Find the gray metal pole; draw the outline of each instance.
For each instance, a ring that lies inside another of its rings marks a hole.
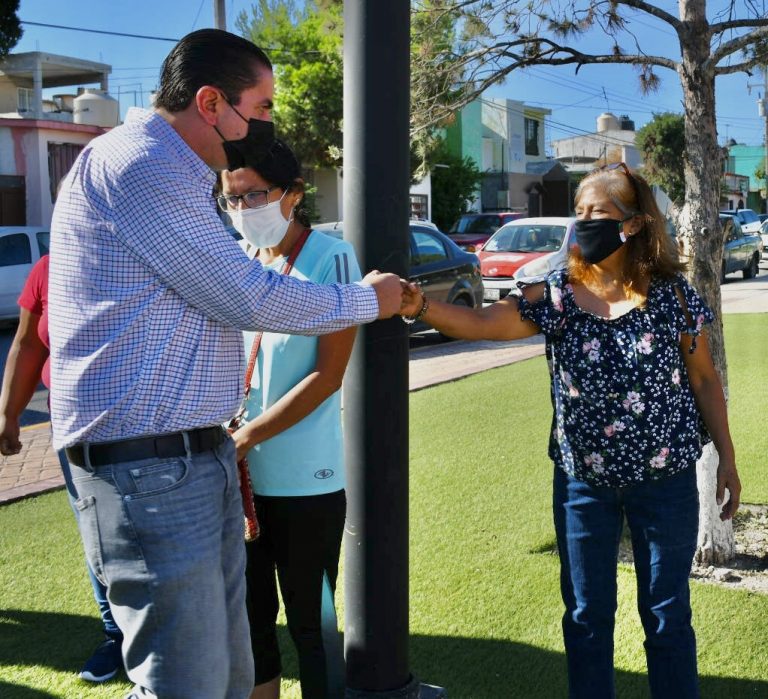
[[[348,697],[385,696],[418,697],[418,688],[409,671],[408,644],[408,345],[407,328],[398,317],[361,328],[346,376],[344,402],[347,461],[347,518],[345,548],[345,643]],[[378,269],[407,276],[409,231],[409,0],[344,0],[344,236],[354,244],[363,270]]]
[[[217,29],[226,30],[226,17],[225,0],[214,0],[214,27]]]

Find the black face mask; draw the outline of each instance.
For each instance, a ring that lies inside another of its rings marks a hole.
[[[576,241],[580,249],[581,254],[585,261],[594,265],[605,259],[619,249],[627,239],[623,231],[623,223],[630,218],[622,220],[608,219],[577,220],[575,224],[575,231]]]
[[[244,167],[257,165],[269,151],[275,142],[274,125],[271,121],[264,121],[256,119],[246,119],[234,106],[230,104],[235,113],[249,125],[246,136],[240,139],[230,140],[225,139],[217,127],[214,128],[223,141],[222,145],[227,159],[227,169],[231,171]]]

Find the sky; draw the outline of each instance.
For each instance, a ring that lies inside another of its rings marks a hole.
[[[492,88],[486,93],[492,97],[505,97],[552,110],[546,124],[546,142],[578,134],[595,132],[597,116],[607,110],[617,115],[628,115],[639,129],[657,113],[667,111],[681,113],[681,94],[676,73],[666,69],[657,70],[662,80],[660,91],[642,96],[635,70],[629,66],[585,66],[576,76],[572,66],[538,67],[513,73],[504,85]],[[112,2],[108,0],[80,0],[73,2],[58,0],[20,0],[19,18],[24,22],[38,23],[176,39],[193,30],[213,26],[213,0],[130,0],[126,2]],[[122,116],[131,105],[148,106],[150,93],[156,87],[161,63],[173,45],[172,41],[132,38],[23,24],[24,35],[13,52],[41,51],[111,64],[110,94],[119,100]],[[724,144],[729,138],[750,146],[764,143],[765,121],[758,115],[757,98],[763,91],[763,75],[756,71],[752,77],[742,74],[718,78],[716,93],[719,141]],[[670,28],[648,15],[636,15],[630,25],[647,53],[666,55],[669,46],[677,43]],[[234,32],[236,15],[252,6],[251,0],[226,0],[227,28]],[[578,45],[581,50],[607,50],[606,40],[596,37]],[[672,13],[677,14],[677,0],[657,0],[656,4]],[[714,0],[710,5],[724,4],[727,0]]]

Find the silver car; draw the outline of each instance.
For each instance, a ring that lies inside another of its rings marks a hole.
[[[0,226],[0,320],[15,320],[20,316],[17,301],[29,273],[36,262],[44,255],[48,253],[50,235],[48,229],[32,226]]]

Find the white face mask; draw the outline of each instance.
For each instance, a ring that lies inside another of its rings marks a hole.
[[[234,228],[252,245],[257,248],[269,248],[277,246],[282,240],[286,234],[289,226],[293,219],[293,212],[289,220],[284,219],[281,209],[281,203],[286,191],[280,199],[265,206],[257,209],[244,208],[229,213]]]

